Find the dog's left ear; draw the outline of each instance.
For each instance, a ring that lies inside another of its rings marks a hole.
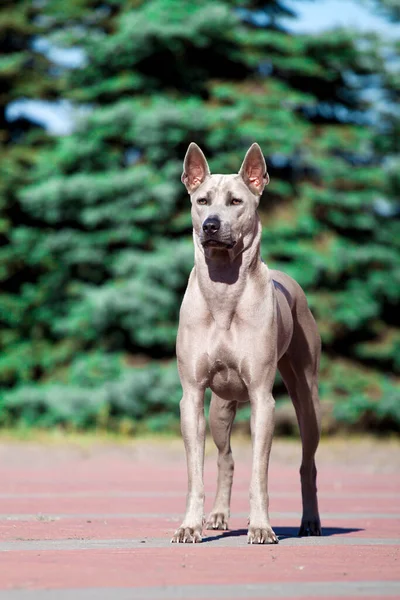
[[[260,147],[257,143],[254,143],[247,152],[241,167],[239,174],[242,178],[253,194],[260,196],[264,189],[265,185],[268,185],[269,181],[266,164],[263,154]]]
[[[180,178],[186,187],[189,194],[192,194],[210,174],[210,170],[206,159],[202,151],[198,145],[193,142],[189,145],[184,161],[182,177]]]

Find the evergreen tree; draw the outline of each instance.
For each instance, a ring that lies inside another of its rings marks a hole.
[[[72,135],[60,139],[42,153],[34,172],[35,182],[19,194],[22,206],[36,224],[35,245],[30,258],[35,274],[29,293],[41,296],[40,306],[30,316],[46,342],[42,359],[42,379],[69,385],[18,389],[5,400],[22,413],[27,401],[37,417],[45,405],[55,420],[69,420],[54,407],[58,401],[71,417],[73,405],[84,424],[109,416],[128,415],[135,419],[162,412],[178,414],[179,386],[173,364],[166,369],[147,361],[173,358],[178,311],[187,276],[193,262],[189,202],[180,180],[182,160],[189,142],[194,140],[204,149],[214,172],[236,172],[247,147],[257,140],[266,155],[271,181],[260,207],[263,224],[262,254],[270,266],[292,274],[306,291],[319,324],[325,348],[321,380],[322,398],[338,402],[338,415],[352,421],[369,414],[379,398],[381,422],[388,416],[400,423],[400,414],[392,414],[399,381],[388,373],[398,366],[400,337],[396,309],[400,294],[400,278],[398,220],[384,218],[377,202],[381,198],[395,210],[382,157],[395,149],[395,127],[388,128],[384,145],[375,124],[373,107],[364,90],[376,85],[376,74],[380,74],[379,86],[383,94],[398,94],[398,80],[387,71],[377,38],[339,29],[319,35],[293,35],[282,26],[282,17],[294,16],[283,2],[150,0],[64,3],[48,0],[46,9],[52,20],[53,39],[84,48],[85,64],[67,74],[64,84],[71,101],[90,107]]]
[[[51,72],[51,66],[48,60],[34,48],[34,40],[43,30],[38,22],[39,6],[27,0],[4,0],[0,7],[0,224],[0,279],[1,283],[0,310],[0,383],[10,385],[23,381],[29,381],[37,377],[35,357],[32,352],[32,342],[35,335],[35,325],[32,312],[43,297],[40,285],[40,269],[31,264],[30,255],[34,245],[34,238],[29,233],[34,226],[34,220],[30,212],[25,210],[19,200],[19,190],[31,182],[29,173],[36,160],[39,148],[46,143],[46,137],[42,129],[24,117],[15,118],[10,110],[13,101],[28,99],[54,99],[57,95],[57,82]]]

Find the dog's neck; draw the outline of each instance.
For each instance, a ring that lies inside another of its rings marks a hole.
[[[257,278],[262,264],[260,253],[261,231],[261,223],[257,214],[253,230],[246,236],[237,242],[234,248],[230,250],[204,249],[199,240],[198,236],[194,233],[195,251],[195,271],[201,293],[214,320],[218,326],[224,329],[229,329],[238,304],[247,284],[253,279]]]

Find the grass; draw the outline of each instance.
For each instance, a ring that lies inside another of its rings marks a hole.
[[[149,442],[159,444],[182,440],[181,435],[173,431],[167,430],[163,432],[148,432],[144,430],[137,434],[109,431],[104,429],[80,431],[68,430],[62,428],[42,429],[33,427],[27,428],[20,427],[0,429],[0,443],[15,442],[28,442],[42,444],[90,446],[94,444],[115,445],[130,445],[142,442]],[[400,446],[400,439],[397,434],[375,435],[368,433],[353,433],[339,432],[329,435],[322,435],[321,443],[341,444],[339,442],[364,442],[368,440],[372,443],[388,443]],[[233,433],[232,438],[237,443],[250,444],[250,436],[240,430]],[[275,434],[274,438],[289,443],[300,443],[299,435],[286,435],[282,436]],[[212,437],[208,434],[208,439]]]
[[[179,436],[174,432],[168,431],[156,434],[149,432],[142,432],[138,435],[109,431],[102,429],[97,430],[77,431],[63,429],[59,428],[47,429],[17,427],[19,428],[9,428],[0,430],[0,443],[15,442],[32,442],[42,444],[60,444],[85,446],[89,446],[95,444],[108,444],[112,445],[127,444],[131,444],[137,441],[145,441],[147,440],[163,442],[170,440],[178,439]]]

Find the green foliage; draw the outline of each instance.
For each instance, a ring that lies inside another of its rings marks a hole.
[[[77,104],[89,103],[71,135],[48,140],[36,130],[25,133],[6,148],[0,169],[4,176],[0,185],[1,230],[7,243],[0,250],[3,292],[0,298],[0,379],[4,385],[0,413],[1,423],[72,424],[77,427],[132,425],[147,419],[153,429],[169,425],[178,413],[179,385],[173,359],[179,307],[193,260],[189,201],[180,180],[182,160],[190,140],[203,146],[214,172],[236,172],[248,145],[258,140],[266,155],[271,181],[260,206],[263,225],[262,253],[270,266],[286,271],[303,285],[320,327],[328,364],[347,364],[345,376],[326,366],[321,377],[321,396],[337,403],[337,419],[351,423],[371,423],[362,415],[375,413],[383,426],[400,426],[394,402],[400,382],[392,373],[400,368],[397,306],[400,299],[400,220],[395,217],[400,188],[398,157],[399,119],[394,107],[400,88],[398,73],[384,61],[396,50],[374,36],[337,29],[318,35],[294,35],[283,29],[279,18],[292,14],[283,2],[228,2],[161,0],[108,0],[100,6],[92,0],[45,0],[44,19],[38,21],[28,2],[18,2],[22,44],[0,60],[0,76],[9,81],[2,106],[18,96],[49,97],[48,62],[32,50],[31,37],[39,34],[64,47],[79,45],[86,55],[81,68],[53,72],[53,97],[61,93]],[[368,374],[380,389],[379,404],[368,386],[354,384]],[[384,104],[370,102],[365,92],[378,84]],[[21,77],[21,66],[28,55],[35,65],[27,78]],[[1,126],[10,138],[11,124]],[[390,219],[377,209],[382,204]]]
[[[398,387],[388,386],[383,387],[383,395],[379,403],[366,395],[353,395],[351,400],[337,404],[334,408],[334,415],[337,421],[350,427],[352,426],[362,430],[371,430],[376,432],[395,431],[399,431],[400,425],[400,396]]]
[[[175,363],[163,366],[154,363],[128,368],[124,367],[122,358],[98,353],[78,358],[72,362],[67,377],[63,381],[47,383],[40,386],[22,385],[7,393],[0,400],[0,424],[4,426],[8,425],[47,427],[62,426],[80,429],[84,428],[105,427],[116,430],[126,429],[128,422],[133,431],[144,418],[151,422],[153,431],[164,426],[166,422],[177,422],[179,414],[179,405],[181,390]]]
[[[370,429],[378,432],[389,430],[398,431],[400,427],[400,388],[398,378],[388,374],[383,374],[350,361],[341,359],[330,360],[325,357],[322,361],[321,368],[321,381],[320,386],[321,396],[326,400],[331,402],[333,406],[333,415],[337,422],[348,427],[356,427],[360,429]]]
[[[40,358],[35,354],[37,334],[36,324],[33,319],[35,306],[44,300],[46,295],[37,278],[48,261],[48,257],[42,257],[43,267],[33,270],[31,264],[31,254],[40,233],[32,228],[32,219],[24,210],[18,196],[19,190],[30,182],[30,171],[37,159],[40,150],[47,142],[43,133],[31,123],[21,118],[12,120],[6,117],[10,102],[20,99],[39,98],[45,99],[56,98],[59,84],[51,74],[51,64],[43,55],[34,50],[33,41],[43,31],[38,22],[39,6],[26,0],[5,0],[0,8],[0,208],[0,285],[2,292],[0,296],[0,383],[10,385],[18,381],[33,382],[38,378]],[[40,354],[44,346],[50,347],[50,341],[39,337]]]
[[[380,13],[384,16],[388,17],[394,22],[398,22],[400,19],[400,8],[398,0],[362,0],[367,4],[374,6],[378,11]]]

